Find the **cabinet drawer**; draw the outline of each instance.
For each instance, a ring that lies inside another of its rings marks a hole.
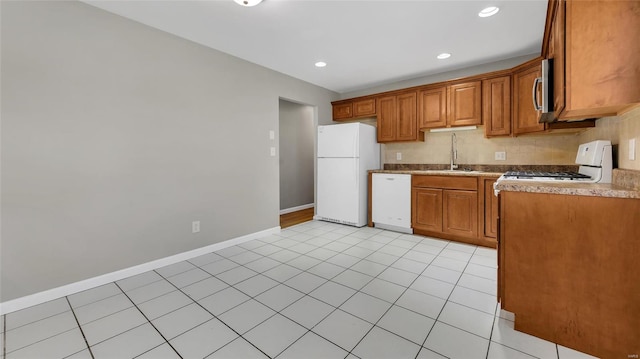
[[[412,187],[424,187],[448,189],[477,190],[477,177],[448,176],[414,175],[412,178]]]
[[[357,101],[353,103],[353,109],[354,117],[371,116],[375,116],[376,114],[375,99],[373,98],[371,99]]]

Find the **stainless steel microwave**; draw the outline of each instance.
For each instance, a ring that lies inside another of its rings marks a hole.
[[[555,121],[554,113],[553,76],[553,59],[542,59],[541,76],[535,79],[532,90],[533,104],[536,111],[541,111],[539,119],[539,123],[549,123]],[[538,89],[540,86],[540,92]]]

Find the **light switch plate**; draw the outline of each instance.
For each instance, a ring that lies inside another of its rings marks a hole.
[[[276,148],[274,147],[270,147],[270,156],[276,156]]]
[[[270,130],[269,133],[269,138],[270,140],[274,140],[275,138],[275,132],[272,130]]]
[[[635,138],[629,140],[629,160],[635,160],[635,156],[636,140]]]
[[[396,160],[402,160],[402,154],[401,152],[397,152],[396,155]]]
[[[495,152],[495,160],[503,161],[506,160],[506,152],[504,151],[500,151],[502,152]]]

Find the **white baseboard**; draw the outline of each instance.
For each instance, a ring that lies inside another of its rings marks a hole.
[[[269,229],[234,238],[228,240],[174,255],[127,268],[95,277],[37,293],[0,303],[0,316],[9,313],[86,290],[159,268],[232,246],[280,232],[280,225]]]
[[[311,204],[307,204],[303,205],[280,210],[280,215],[281,215],[298,211],[314,207],[315,205],[315,203],[309,203]]]

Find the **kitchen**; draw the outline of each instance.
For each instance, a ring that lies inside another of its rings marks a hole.
[[[624,12],[634,13],[635,7],[550,2],[542,51],[542,61],[535,59],[503,72],[483,74],[363,96],[333,102],[334,121],[347,121],[377,115],[378,142],[384,143],[384,170],[369,170],[369,226],[389,229],[498,248],[498,295],[502,308],[514,312],[516,329],[602,357],[624,356],[626,348],[635,348],[640,338],[632,328],[640,312],[638,305],[640,288],[632,281],[639,273],[628,271],[638,247],[639,219],[637,172],[613,168],[613,162],[635,162],[635,136],[617,139],[615,160],[610,140],[581,142],[582,132],[594,136],[594,120],[615,113],[635,119],[640,91],[632,73],[637,71],[637,63],[629,63],[625,48],[620,56],[605,57],[636,37],[635,32],[627,38],[621,26],[616,35],[597,33],[599,27],[610,29],[618,22],[637,21],[637,15],[623,16]],[[545,132],[556,136],[527,142],[516,137],[508,139],[509,149],[495,143],[495,136],[517,136]],[[615,243],[601,255],[596,255],[603,237]],[[473,144],[460,151],[458,135],[474,130],[464,137]],[[580,264],[588,256],[595,268]],[[601,303],[610,303],[612,310],[601,309]],[[609,322],[607,330],[599,326],[603,322]],[[512,156],[511,166],[502,164]],[[608,207],[606,216],[598,210]]]
[[[273,145],[267,134],[275,124],[259,119],[276,118],[278,96],[318,105],[318,125],[331,123],[331,101],[369,95],[345,92],[342,96],[255,66],[83,4],[2,4],[3,48],[3,203],[2,276],[3,305],[16,299],[233,238],[264,231],[275,233],[277,214],[277,165],[269,161],[268,148]],[[629,154],[629,140],[640,137],[637,109],[618,116],[599,118],[595,127],[573,135],[561,135],[484,138],[483,128],[457,133],[459,165],[572,164],[578,144],[603,138],[619,145],[619,154]],[[428,133],[424,142],[383,144],[384,164],[449,164],[450,133]],[[193,217],[202,218],[201,232],[190,234],[191,241],[174,241],[183,235],[183,223],[188,223],[190,233]],[[640,171],[637,161],[619,155],[618,168]],[[444,78],[434,81],[395,85],[395,89],[448,80]],[[496,161],[494,152],[505,152],[506,160]],[[224,71],[211,70],[209,62],[217,63]],[[256,146],[238,147],[238,143],[248,142]],[[214,159],[215,167],[200,166]],[[182,118],[179,124],[170,121],[172,116]],[[206,121],[212,118],[220,120],[216,125]],[[205,196],[215,207],[200,200]],[[450,78],[472,76],[458,73]],[[96,71],[96,65],[104,67],[105,71]],[[52,64],[44,67],[41,59]],[[211,92],[222,99],[212,99]],[[503,68],[518,66],[514,62]]]

